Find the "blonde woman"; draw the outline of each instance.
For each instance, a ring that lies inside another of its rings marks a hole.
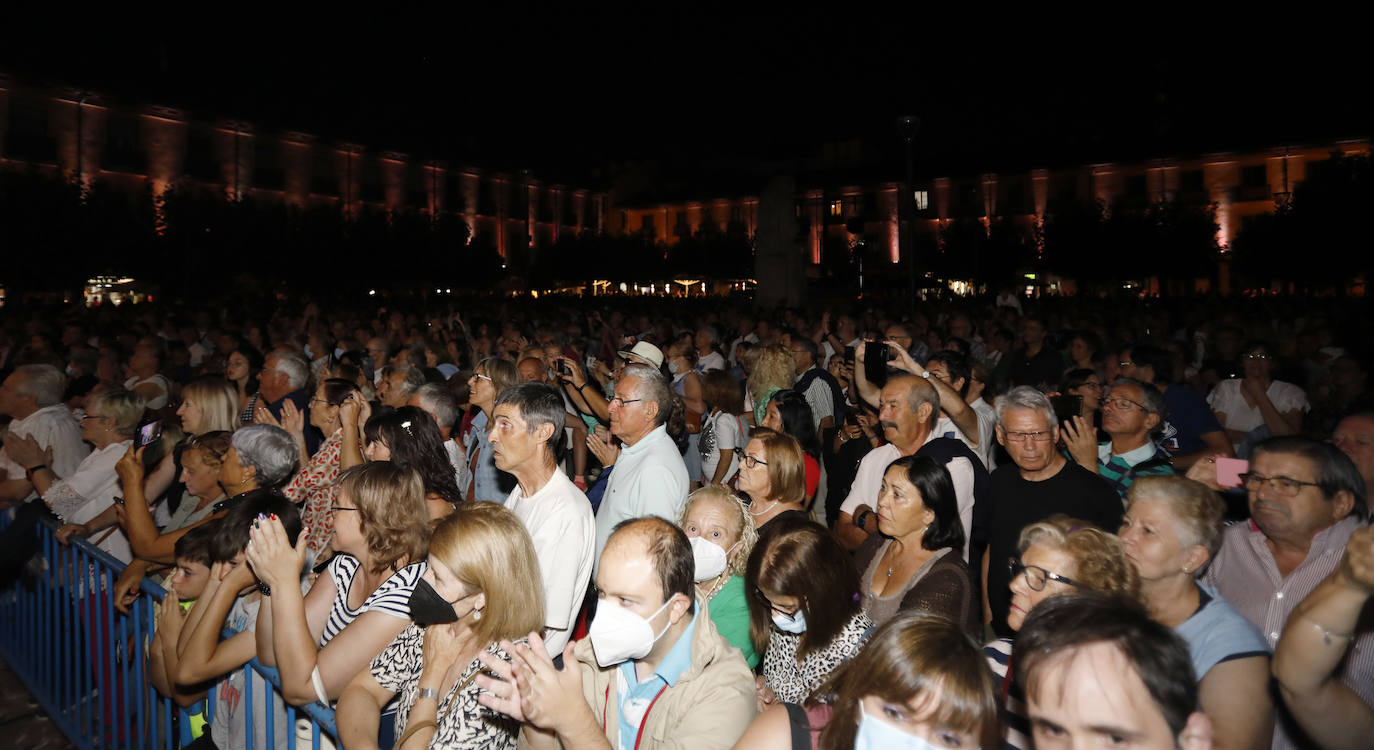
[[[679,525],[685,533],[693,549],[697,598],[707,606],[711,621],[731,645],[739,649],[752,669],[758,664],[759,657],[750,638],[748,601],[743,576],[748,559],[758,537],[751,515],[742,500],[728,489],[718,486],[707,486],[689,494]]]
[[[749,401],[745,407],[752,410],[753,424],[758,426],[763,423],[768,403],[777,391],[791,387],[795,381],[795,363],[789,350],[777,344],[761,347],[758,357],[751,370],[747,383],[747,394]]]
[[[376,748],[381,710],[397,694],[400,698],[395,723],[398,748],[514,748],[519,727],[516,722],[480,708],[475,677],[481,668],[478,654],[489,653],[509,662],[510,657],[497,646],[503,640],[522,644],[526,634],[543,629],[543,599],[530,593],[543,590],[538,561],[526,528],[512,512],[495,503],[467,503],[439,523],[430,541],[427,569],[410,600],[411,614],[415,621],[345,687],[337,708],[341,741],[348,748]]]

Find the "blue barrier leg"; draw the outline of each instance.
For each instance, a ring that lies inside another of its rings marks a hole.
[[[245,726],[246,750],[253,750],[254,744],[253,703],[252,683],[253,673],[251,666],[244,666],[244,689],[242,699],[245,710]]]

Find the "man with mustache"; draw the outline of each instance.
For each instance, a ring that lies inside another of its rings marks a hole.
[[[1285,436],[1268,439],[1256,444],[1248,473],[1240,475],[1248,495],[1251,520],[1226,528],[1221,548],[1202,579],[1259,628],[1273,648],[1293,611],[1340,564],[1344,550],[1354,532],[1366,525],[1361,517],[1366,499],[1364,482],[1353,462],[1337,447],[1305,437]],[[1309,619],[1301,625],[1322,630],[1324,646],[1349,650],[1337,676],[1366,703],[1374,704],[1374,633],[1366,625],[1353,632],[1337,632]],[[1309,746],[1305,735],[1287,712],[1280,712],[1274,726],[1274,749]]]
[[[857,549],[877,528],[877,517],[873,510],[886,469],[895,459],[915,454],[929,456],[946,467],[954,484],[959,512],[967,541],[971,529],[975,506],[988,482],[988,475],[980,458],[958,439],[938,436],[933,429],[940,415],[940,394],[926,379],[910,374],[891,375],[880,393],[878,418],[887,444],[869,452],[861,461],[849,493],[842,506],[834,530],[841,543],[850,549]],[[968,560],[969,548],[966,540],[963,556]]]

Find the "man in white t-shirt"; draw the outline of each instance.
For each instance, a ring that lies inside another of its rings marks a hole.
[[[565,405],[559,392],[546,384],[531,382],[518,384],[503,390],[496,400],[488,439],[494,447],[493,459],[496,467],[513,475],[518,483],[504,503],[526,526],[539,559],[546,600],[546,627],[543,639],[551,658],[563,654],[592,575],[595,522],[589,501],[557,465],[556,448],[563,439]]]
[[[930,445],[925,454],[944,464],[953,481],[960,518],[965,530],[965,555],[967,559],[975,496],[976,472],[984,471],[982,467],[973,465],[979,458],[959,440],[940,436],[934,430],[940,410],[940,395],[928,380],[908,374],[890,375],[879,396],[879,418],[887,444],[870,451],[861,461],[834,528],[835,534],[846,548],[857,549],[878,527],[874,510],[883,476],[889,464],[898,458],[915,454]]]

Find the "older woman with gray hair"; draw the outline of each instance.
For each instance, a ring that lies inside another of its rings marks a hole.
[[[1261,632],[1214,589],[1196,581],[1221,546],[1225,504],[1215,493],[1196,481],[1175,475],[1139,478],[1128,491],[1128,507],[1119,533],[1126,557],[1140,574],[1142,596],[1152,619],[1175,630],[1187,643],[1197,678],[1200,708],[1212,722],[1215,743],[1221,747],[1268,748],[1273,736],[1274,708],[1269,688],[1270,649]]]
[[[706,606],[712,622],[729,643],[739,649],[751,668],[756,667],[760,657],[754,648],[749,631],[750,622],[747,596],[743,576],[748,559],[758,537],[751,515],[741,499],[728,489],[718,485],[710,485],[695,491],[688,496],[679,524],[688,538],[693,550],[697,598]]]
[[[292,475],[296,467],[298,450],[291,435],[279,427],[258,424],[243,427],[234,433],[229,450],[226,454],[220,468],[220,482],[229,496],[224,505],[232,504],[244,494],[260,488],[276,490]]]
[[[22,465],[34,488],[53,512],[68,525],[94,536],[98,547],[125,563],[131,560],[132,554],[127,538],[116,525],[115,499],[119,486],[115,466],[131,444],[145,409],[145,399],[135,391],[116,389],[93,396],[82,420],[82,439],[94,445],[94,450],[81,462],[70,476],[58,476],[52,468],[53,454],[51,446],[43,448],[30,436],[5,441],[6,450],[11,458]]]

